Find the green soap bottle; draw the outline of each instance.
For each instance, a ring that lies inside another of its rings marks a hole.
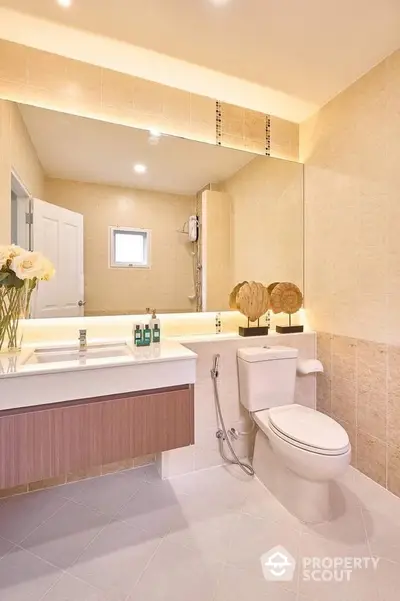
[[[156,343],[160,343],[160,329],[158,323],[154,324],[154,325],[152,333],[153,333],[153,342]]]
[[[151,332],[150,328],[148,324],[146,324],[145,327],[143,335],[143,341],[146,346],[151,344],[151,338],[152,340]]]
[[[142,341],[142,331],[143,331],[140,325],[141,324],[136,324],[134,332],[134,344],[136,345],[140,345]]]

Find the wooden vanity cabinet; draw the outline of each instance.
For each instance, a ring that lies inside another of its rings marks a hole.
[[[86,399],[0,412],[0,489],[15,487],[19,485],[54,478],[127,459],[160,452],[194,444],[194,403],[193,384],[177,387],[111,396]]]

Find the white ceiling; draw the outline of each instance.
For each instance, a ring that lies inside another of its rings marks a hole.
[[[149,143],[149,133],[146,131],[25,105],[18,105],[46,175],[50,177],[79,181],[155,190],[179,194],[194,194],[210,183],[217,183],[223,181],[253,159],[257,155],[175,137],[162,136],[154,146]],[[133,171],[133,166],[138,163],[146,165],[148,171],[144,174],[138,174]]]
[[[95,0],[73,0],[70,9],[63,9],[53,0],[0,0],[0,5],[123,41],[196,64],[286,93],[301,101],[321,106],[400,46],[400,0],[226,0],[215,6],[218,0]]]

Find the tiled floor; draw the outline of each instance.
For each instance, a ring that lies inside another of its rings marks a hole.
[[[6,601],[190,601],[328,601],[391,601],[399,598],[400,582],[400,500],[352,469],[332,492],[337,513],[334,522],[313,527],[304,526],[288,513],[259,483],[244,476],[235,468],[216,468],[161,482],[154,467],[147,467],[66,485],[55,489],[11,498],[0,503],[0,600]],[[372,557],[381,557],[378,569],[359,569],[352,573],[350,581],[329,583],[304,580],[300,568],[302,557]],[[282,545],[298,560],[294,581],[285,583],[267,582],[262,576],[260,556],[276,545]]]

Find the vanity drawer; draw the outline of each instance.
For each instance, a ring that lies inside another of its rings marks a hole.
[[[192,385],[173,388],[80,400],[43,407],[33,407],[28,410],[7,411],[0,415],[0,489],[7,488],[87,470],[92,467],[100,466],[127,459],[187,446],[194,443],[194,398]]]

